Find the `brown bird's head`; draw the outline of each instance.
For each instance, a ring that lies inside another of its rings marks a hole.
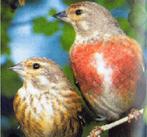
[[[102,36],[106,34],[109,35],[112,33],[116,34],[118,33],[122,33],[122,31],[120,30],[118,25],[116,21],[112,16],[111,14],[107,9],[96,3],[88,1],[82,1],[84,2],[79,2],[71,5],[69,8],[64,11],[58,13],[53,16],[55,17],[71,24],[74,28],[79,38],[77,39],[87,38],[85,37],[89,38],[98,37]]]
[[[15,71],[19,74],[24,77],[26,76],[30,76],[43,75],[51,73],[49,72],[54,72],[53,70],[56,68],[54,63],[45,58],[31,58],[29,59],[28,59],[19,63],[14,66],[9,69],[11,69]]]
[[[49,85],[49,83],[56,83],[62,81],[60,80],[64,78],[64,75],[62,71],[58,65],[51,61],[45,58],[31,58],[21,62],[10,68],[11,69],[19,74],[24,80],[25,81],[30,81],[36,84],[41,85]]]

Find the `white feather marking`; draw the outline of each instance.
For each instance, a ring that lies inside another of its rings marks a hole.
[[[18,91],[18,95],[22,98],[26,97],[26,92],[24,88],[24,87],[20,88]]]
[[[40,90],[39,92],[39,89],[35,88],[32,83],[33,82],[28,82],[27,89],[26,90],[28,91],[25,91],[29,94],[36,95],[34,94],[39,94]]]
[[[41,113],[42,109],[43,109],[41,105],[40,100],[39,100],[36,98],[35,97],[32,103],[34,104],[32,105],[36,107],[36,113],[39,113],[37,114]]]
[[[119,107],[118,106],[120,105],[118,105],[120,101],[119,100],[118,96],[117,96],[116,95],[115,92],[110,92],[113,90],[115,90],[111,88],[112,82],[112,75],[113,71],[111,67],[107,65],[106,60],[104,58],[103,54],[99,53],[95,53],[94,56],[93,60],[91,65],[96,69],[98,75],[102,75],[104,80],[103,82],[104,90],[102,95],[97,97],[96,101],[97,107],[98,105],[97,110],[98,115],[100,113],[107,112],[105,113],[110,115],[107,117],[111,116],[115,118],[119,117],[118,116],[118,114],[122,113],[122,109]],[[116,97],[118,98],[117,99],[116,101]]]
[[[40,81],[41,85],[48,85],[49,84],[49,80],[44,76],[40,76],[38,77],[39,79],[39,83]]]
[[[54,115],[53,106],[52,107],[52,102],[51,102],[47,105],[46,106],[46,102],[44,102],[43,105],[45,109],[47,115],[52,116]]]
[[[27,88],[23,87],[20,89],[19,88],[18,95],[22,98],[26,97],[26,98],[30,95],[34,95],[39,94],[40,91],[36,88],[33,86],[31,82],[28,82],[27,84]]]
[[[86,21],[81,21],[81,26],[82,26],[84,30],[88,30],[89,28],[89,27]]]
[[[41,100],[40,101],[40,102],[44,107],[48,115],[53,115],[53,112],[52,103],[49,99],[48,101],[45,96],[42,96]],[[46,104],[47,104],[47,105],[46,106]]]
[[[112,79],[112,69],[108,66],[107,65],[102,54],[96,53],[94,56],[94,63],[93,64],[96,69],[98,74],[102,74],[104,78],[104,83],[108,83],[105,85],[109,85],[107,84],[111,85],[112,81],[111,77]]]
[[[47,114],[48,118],[49,117],[53,116],[54,112],[53,113],[53,108],[51,100],[48,100],[44,97],[46,96],[42,96],[40,99],[40,101],[37,96],[41,95],[38,93],[40,92],[39,89],[35,88],[30,81],[29,83],[28,81],[27,85],[27,89],[24,87],[20,89],[19,88],[18,94],[22,99],[25,98],[26,98],[26,103],[30,104],[30,95],[34,96],[33,102],[32,103],[34,107],[35,105],[36,109],[36,113],[35,115],[35,113],[34,112],[34,116],[36,116],[37,119],[37,115],[36,115],[37,114],[40,113],[43,111]],[[28,110],[28,111],[31,110],[32,110],[32,106],[30,106]]]

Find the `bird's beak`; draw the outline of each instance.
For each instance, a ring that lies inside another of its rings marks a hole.
[[[63,12],[60,12],[52,16],[54,17],[64,21],[66,21],[67,17],[68,19],[66,11],[61,11]]]
[[[16,65],[9,68],[9,69],[14,71],[21,75],[25,74],[24,73],[24,68],[22,64],[23,63],[20,63],[16,64]]]

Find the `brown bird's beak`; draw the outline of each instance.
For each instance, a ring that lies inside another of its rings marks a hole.
[[[66,11],[61,11],[63,12],[60,12],[52,16],[56,18],[67,22],[67,18],[68,19]]]
[[[23,73],[24,75],[24,68],[22,64],[20,63],[16,64],[16,65],[9,68],[9,69],[14,71],[17,72],[17,73],[22,75]]]

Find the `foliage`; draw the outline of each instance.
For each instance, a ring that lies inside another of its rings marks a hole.
[[[117,18],[118,21],[121,28],[122,29],[123,29],[125,33],[129,35],[131,37],[136,38],[136,33],[134,28],[132,28],[132,27],[128,21],[127,19],[123,18]]]
[[[55,14],[56,13],[58,12],[54,9],[51,9],[49,12],[49,16],[51,16]]]
[[[2,91],[2,95],[4,95],[8,97],[10,97],[14,96],[18,89],[21,85],[20,80],[17,75],[17,74],[13,72],[9,69],[8,69],[11,65],[12,67],[12,62],[10,61],[9,60],[6,64],[2,65],[2,72],[1,76],[2,84],[1,82],[2,86],[2,89],[1,87]]]
[[[123,0],[108,0],[110,1],[104,0],[96,0],[96,2],[102,5],[108,9],[111,9],[120,7],[125,4],[125,1]]]
[[[10,1],[5,1],[7,2],[2,1],[2,11],[1,9],[2,15],[2,19],[1,17],[2,21],[1,34],[2,49],[0,50],[2,50],[2,54],[8,57],[9,57],[10,53],[10,50],[8,46],[9,40],[8,33],[7,35],[7,30],[10,24],[11,20],[13,17],[15,12],[12,5],[13,3]],[[12,66],[12,64],[11,60],[7,59],[9,60],[3,64],[2,67],[2,72],[1,76],[2,84],[1,82],[2,86],[2,95],[8,96],[10,97],[14,96],[14,95],[18,88],[16,87],[20,85],[19,81],[16,75],[16,74],[10,72],[10,70],[8,70],[8,67]],[[6,86],[6,82],[10,84]],[[15,84],[11,82],[14,81],[15,83]],[[14,4],[15,6],[15,3]]]
[[[65,23],[62,29],[62,33],[63,32],[61,36],[61,43],[64,50],[69,51],[70,47],[72,44],[75,38],[75,33],[73,29],[70,25],[66,24]]]
[[[1,52],[7,54],[5,53],[9,54],[10,52],[8,45],[9,39],[7,33],[7,29],[9,26],[10,22],[13,17],[14,13],[14,10],[10,8],[10,6],[11,5],[7,4],[8,0],[7,2],[6,0],[6,4],[3,0],[2,2],[1,11],[1,16],[2,14],[1,19],[1,43],[2,47],[1,48]]]
[[[1,100],[6,100],[8,104],[10,103],[12,98],[15,94],[17,90],[20,85],[20,81],[15,73],[13,73],[9,70],[7,69],[13,64],[10,58],[9,57],[11,53],[10,49],[8,45],[10,41],[9,37],[7,32],[10,25],[11,21],[15,14],[15,10],[17,7],[17,0],[6,0],[1,2],[1,23],[1,54],[6,57],[5,61],[1,65],[1,95],[2,93]],[[2,132],[1,137],[5,136],[5,137],[9,135],[9,130],[10,132],[15,129],[14,128],[16,124],[16,119],[14,123],[14,114],[12,117],[12,112],[7,114],[8,116],[3,115],[4,114],[8,112],[4,112],[3,113],[3,109],[2,110],[2,117],[1,121],[3,122],[2,125]],[[8,107],[7,106],[6,104],[2,104],[2,108],[7,108],[5,109],[10,111],[13,109]],[[7,100],[4,99],[7,98]],[[11,106],[12,108],[12,103]],[[6,98],[3,98],[4,97]]]
[[[63,0],[64,3],[68,5],[78,2],[82,1],[84,0],[73,0],[75,1],[71,0]],[[91,1],[92,1],[93,0],[91,0]]]
[[[2,73],[1,78],[2,84],[1,82],[2,88],[2,96],[7,96],[5,97],[12,98],[15,94],[17,90],[18,90],[22,83],[18,77],[18,75],[13,72],[11,72],[8,68],[13,65],[13,64],[10,58],[11,52],[9,46],[8,47],[9,42],[11,42],[8,36],[8,32],[7,32],[11,22],[14,17],[15,13],[15,8],[17,8],[17,3],[14,3],[18,1],[18,0],[4,0],[6,1],[2,1],[1,11],[2,15],[1,20],[2,20],[1,24],[2,24],[1,30],[2,54],[7,56],[7,60],[6,61],[2,66]],[[40,35],[40,34],[44,35],[48,37],[52,36],[57,32],[61,32],[60,35],[60,40],[61,46],[64,51],[68,52],[73,42],[75,37],[75,33],[73,29],[70,25],[61,22],[57,20],[50,21],[47,19],[57,11],[53,8],[49,9],[48,16],[40,16],[34,19],[32,23],[33,23],[32,27],[34,34],[36,34]],[[146,33],[147,35],[147,12],[144,7],[145,7],[141,2],[135,3],[134,0],[128,0],[129,4],[130,12],[128,18],[118,17],[117,19],[119,23],[121,28],[125,31],[125,33],[132,37],[136,39],[143,45],[145,45],[144,42],[144,33]],[[98,3],[101,4],[110,10],[118,9],[118,8],[126,6],[127,2],[123,0],[94,0]],[[67,65],[63,66],[63,70],[77,91],[79,91],[78,87],[75,85],[75,81],[71,67],[70,67],[68,63]],[[85,137],[97,123],[95,122],[91,122],[84,128],[84,132],[83,137]],[[79,2],[79,0],[63,0],[64,4],[68,5],[77,2]],[[145,110],[144,118],[147,124],[147,107]],[[14,116],[12,117],[13,116],[7,118],[11,121],[8,122],[10,122],[14,120]],[[36,0],[30,1],[32,0],[29,0],[25,2],[27,3],[28,1],[35,4]],[[22,5],[25,0],[19,0]],[[11,129],[16,124],[12,124],[12,125]],[[107,136],[107,132],[106,135],[104,134],[105,137]],[[147,8],[147,3],[146,5],[146,10]],[[25,6],[28,4],[24,5]]]
[[[47,22],[49,21],[45,18],[43,17],[39,17],[35,19],[34,18],[33,24],[34,22],[33,29],[35,33],[38,33],[43,34],[48,36],[52,35],[56,32],[57,32],[59,28],[58,21],[51,22]]]
[[[75,81],[74,83],[74,78],[72,69],[69,65],[65,65],[63,68],[63,71],[72,84],[74,85]]]

